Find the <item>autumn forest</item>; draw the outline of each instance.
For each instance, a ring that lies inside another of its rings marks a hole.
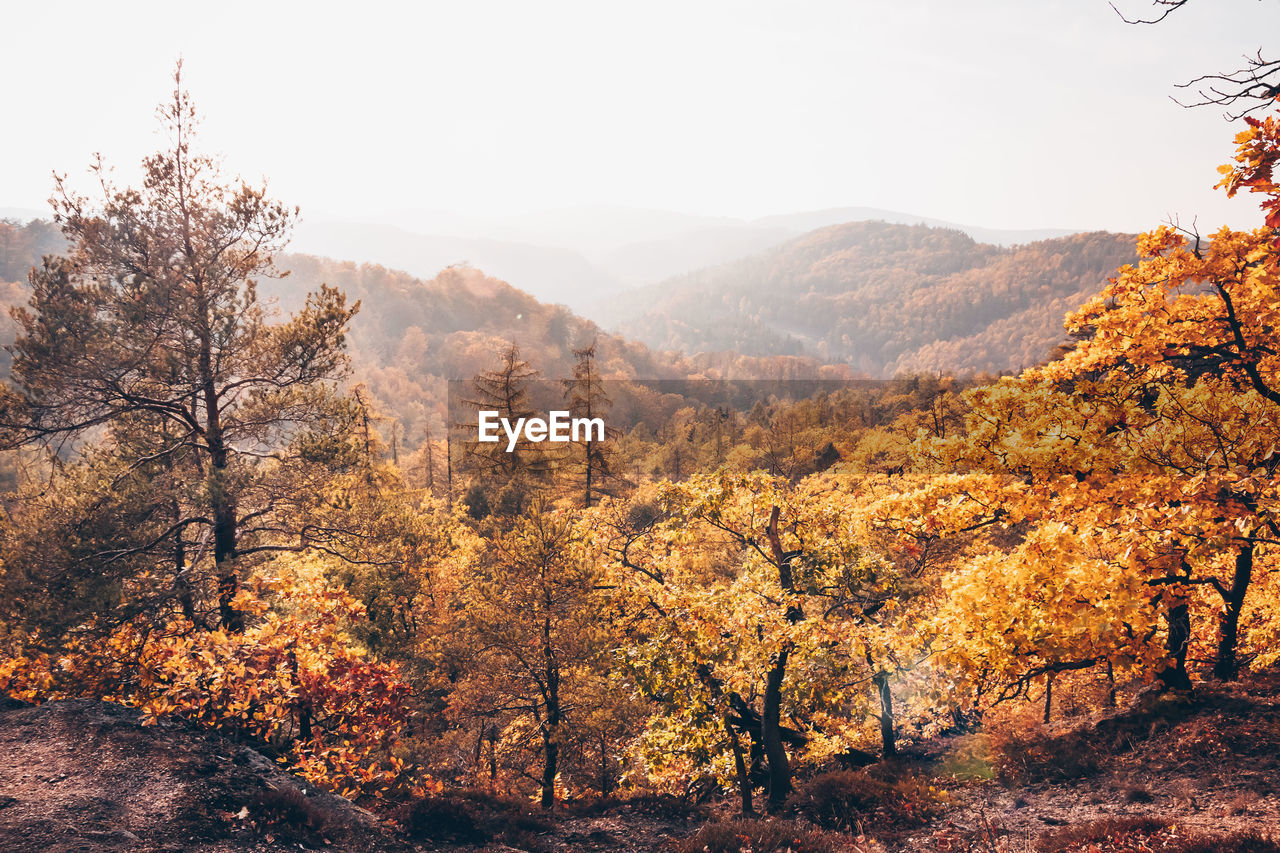
[[[147,731],[189,730],[251,747],[297,779],[300,793],[218,805],[186,849],[385,849],[792,851],[974,850],[1277,850],[1272,805],[1236,828],[1140,815],[1060,836],[1049,818],[1033,832],[967,813],[1068,780],[1091,779],[1188,719],[1244,743],[1280,744],[1275,705],[1280,643],[1280,117],[1271,108],[1224,128],[1218,190],[1261,202],[1252,231],[1169,223],[1137,236],[1095,232],[1002,247],[929,225],[860,222],[823,227],[748,258],[671,278],[613,301],[608,328],[462,263],[427,280],[383,267],[287,252],[299,210],[227,172],[205,151],[180,67],[160,114],[162,143],[129,186],[96,161],[90,187],[59,177],[50,219],[0,221],[0,335],[8,345],[0,365],[0,688],[23,713],[70,699],[126,706]],[[605,425],[568,441],[477,440],[478,411],[517,421],[558,409]],[[365,809],[378,840],[343,834],[337,797]],[[598,838],[564,828],[600,814],[619,822]],[[1126,777],[1130,805],[1154,796]],[[287,847],[199,846],[227,839]]]

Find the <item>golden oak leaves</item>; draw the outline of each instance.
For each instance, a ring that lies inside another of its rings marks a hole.
[[[672,783],[695,771],[728,783],[733,773],[725,721],[739,702],[758,703],[766,677],[783,649],[788,653],[781,709],[785,725],[804,731],[808,740],[798,757],[817,762],[853,745],[875,740],[873,675],[909,670],[921,653],[922,638],[903,615],[905,598],[913,593],[895,566],[869,547],[862,525],[850,515],[851,499],[828,476],[797,486],[759,472],[742,476],[724,470],[675,483],[661,483],[635,497],[658,518],[609,570],[620,608],[628,614],[627,638],[619,651],[639,690],[662,708],[649,720],[640,748],[647,771]]]
[[[1157,382],[1121,367],[1068,380],[1048,381],[1034,372],[971,392],[966,439],[929,443],[928,452],[963,465],[1007,474],[993,503],[1003,509],[1009,522],[1023,523],[1025,538],[976,556],[953,579],[937,632],[963,653],[950,659],[959,669],[994,681],[1090,660],[1137,666],[1150,672],[1164,638],[1157,616],[1170,602],[1190,602],[1198,625],[1217,625],[1211,617],[1233,585],[1234,557],[1240,548],[1255,548],[1259,559],[1267,558],[1260,532],[1276,521],[1275,442],[1280,435],[1280,408],[1220,376],[1206,375],[1194,382]],[[1051,565],[1075,586],[1040,604],[1037,591],[1056,589],[1036,576],[1037,566]],[[1113,633],[1099,639],[1089,621],[1109,620]],[[1218,599],[1195,592],[1200,587],[1220,592]],[[1036,543],[1059,542],[1058,555]],[[1007,614],[1017,614],[1018,624],[1008,624]],[[1077,577],[1081,565],[1093,567]]]
[[[1001,687],[1036,672],[1050,672],[1057,667],[1087,660],[1111,661],[1120,669],[1148,668],[1163,659],[1163,649],[1155,643],[1157,612],[1150,606],[1151,592],[1139,574],[1131,571],[1106,539],[1055,521],[1035,528],[1009,552],[992,551],[974,559],[945,579],[942,605],[931,623],[940,638],[939,659],[981,688]]]
[[[1209,369],[1237,379],[1240,383],[1273,387],[1280,378],[1280,357],[1268,345],[1267,337],[1280,319],[1280,304],[1275,297],[1278,257],[1271,228],[1237,232],[1225,227],[1204,240],[1192,240],[1167,225],[1140,238],[1141,262],[1136,266],[1124,266],[1103,291],[1067,318],[1067,330],[1086,338],[1061,360],[1029,374],[1057,381],[1120,368],[1158,380],[1199,374]]]
[[[1101,293],[1067,318],[1067,329],[1086,337],[1068,356],[1037,373],[1054,380],[1120,367],[1151,374],[1155,378],[1196,375],[1208,368],[1258,389],[1275,388],[1280,356],[1268,342],[1280,319],[1280,301],[1276,297],[1280,218],[1280,188],[1274,180],[1274,166],[1280,155],[1280,120],[1271,115],[1264,120],[1251,118],[1236,138],[1237,148],[1234,160],[1218,169],[1223,176],[1218,185],[1233,197],[1242,187],[1263,195],[1264,227],[1249,232],[1222,228],[1205,240],[1167,225],[1139,237],[1140,264],[1124,266]]]
[[[1237,150],[1233,163],[1218,167],[1223,177],[1217,186],[1224,189],[1232,198],[1243,186],[1253,193],[1261,193],[1269,197],[1260,204],[1266,215],[1265,224],[1271,229],[1280,229],[1280,187],[1274,179],[1275,164],[1280,155],[1280,120],[1274,115],[1261,119],[1245,117],[1247,128],[1236,135]],[[1280,234],[1273,241],[1273,246],[1280,249]]]
[[[976,558],[948,581],[951,592],[939,631],[956,637],[955,647],[974,660],[960,668],[999,680],[1089,660],[1124,662],[1149,669],[1159,657],[1158,613],[1173,603],[1191,604],[1196,645],[1215,610],[1240,611],[1240,553],[1268,564],[1280,493],[1276,449],[1280,436],[1280,301],[1276,297],[1278,255],[1270,212],[1267,227],[1248,232],[1222,229],[1205,241],[1165,226],[1139,238],[1140,263],[1122,268],[1101,293],[1067,318],[1067,327],[1080,340],[1061,360],[966,394],[965,435],[917,442],[922,458],[968,470],[1001,472],[1010,478],[1002,507],[1026,526],[1021,542]],[[1231,194],[1244,185],[1275,200],[1276,121],[1254,122],[1239,137],[1236,165],[1225,167],[1222,186]],[[1250,605],[1243,623],[1246,644],[1271,632],[1265,611]],[[1234,630],[1223,616],[1224,643]]]

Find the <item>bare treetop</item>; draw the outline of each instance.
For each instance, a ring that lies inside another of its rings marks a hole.
[[[1226,108],[1225,118],[1235,120],[1268,107],[1280,97],[1280,60],[1265,59],[1261,47],[1253,53],[1243,54],[1244,65],[1237,70],[1219,73],[1205,74],[1176,86],[1195,93],[1195,100],[1172,99],[1182,107],[1219,106]],[[1161,23],[1173,13],[1187,5],[1192,0],[1148,0],[1152,8],[1150,16],[1129,17],[1112,1],[1111,6],[1125,23],[1136,25]]]

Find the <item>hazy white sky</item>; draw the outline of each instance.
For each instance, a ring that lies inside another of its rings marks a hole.
[[[1213,189],[1216,166],[1230,158],[1232,129],[1215,109],[1182,110],[1168,100],[1173,83],[1206,71],[1235,68],[1244,51],[1280,50],[1280,3],[1263,0],[1197,0],[1158,27],[1125,27],[1104,0],[843,0],[576,2],[258,3],[7,3],[1,15],[4,131],[0,135],[0,206],[44,207],[54,170],[82,174],[91,152],[100,151],[125,174],[159,143],[152,109],[166,94],[175,57],[185,57],[185,80],[205,118],[202,147],[225,154],[230,167],[249,176],[267,175],[277,196],[311,213],[377,218],[407,207],[501,214],[585,204],[612,204],[745,217],[846,205],[876,206],[984,226],[1146,229],[1173,213],[1209,225],[1258,223],[1253,199],[1231,202]],[[1142,12],[1146,0],[1126,0],[1127,8]]]

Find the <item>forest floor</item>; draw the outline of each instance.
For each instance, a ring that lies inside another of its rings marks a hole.
[[[1018,852],[1048,850],[1182,850],[1198,837],[1206,850],[1233,849],[1231,839],[1273,836],[1280,843],[1280,672],[1225,685],[1200,685],[1192,695],[1144,696],[1127,709],[1052,724],[1031,736],[1005,742],[989,765],[993,779],[960,783],[940,775],[939,783],[947,786],[954,806],[928,827],[884,840],[889,851],[973,850]],[[973,736],[935,743],[935,770],[981,766],[992,753],[985,738]],[[1106,841],[1106,835],[1123,836],[1122,841]]]
[[[692,848],[690,838],[715,814],[682,810],[659,798],[570,811],[549,821],[530,812],[491,813],[488,824],[462,827],[474,837],[411,842],[405,834],[340,798],[316,792],[253,750],[177,721],[143,728],[134,710],[98,702],[74,700],[34,707],[13,703],[0,706],[0,848],[4,853],[94,851],[241,853],[310,849],[381,853],[435,850],[638,853]],[[1280,851],[1256,839],[1274,834],[1280,842],[1280,673],[1224,686],[1201,686],[1194,695],[1143,699],[1127,709],[1052,724],[995,749],[981,734],[947,738],[925,743],[912,768],[948,793],[928,825],[891,828],[869,814],[860,841],[847,834],[819,833],[792,847],[794,853],[961,851],[981,853],[1156,851]],[[432,829],[458,816],[456,802],[423,812],[419,819]],[[752,853],[781,853],[784,848],[755,843]],[[473,817],[486,807],[482,798],[465,807]],[[733,838],[742,826],[724,823],[726,837]]]
[[[142,727],[135,709],[91,700],[57,701],[34,707],[0,698],[0,851],[8,853],[108,853],[115,850],[142,853],[253,853],[325,846],[355,853],[406,853],[412,848],[393,837],[374,816],[338,797],[306,789],[306,783],[284,772],[259,753],[178,720]]]

